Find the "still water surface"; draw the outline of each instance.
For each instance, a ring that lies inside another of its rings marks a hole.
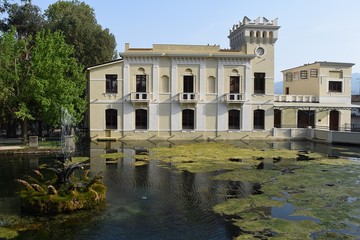
[[[96,172],[103,171],[103,181],[108,188],[106,205],[99,209],[79,212],[50,217],[31,217],[20,212],[14,179],[21,178],[42,164],[53,161],[53,157],[46,156],[16,157],[0,157],[0,227],[12,224],[18,224],[20,228],[27,226],[34,230],[21,231],[18,239],[140,239],[232,239],[240,234],[239,229],[221,216],[216,214],[212,210],[213,206],[231,197],[238,195],[245,196],[254,192],[256,186],[244,183],[240,187],[233,182],[212,180],[211,176],[218,173],[194,173],[176,171],[169,165],[169,169],[158,166],[159,162],[151,161],[149,165],[134,168],[131,156],[150,147],[155,147],[148,143],[134,143],[126,145],[117,143],[113,144],[100,143],[91,147],[88,153],[91,160],[91,171]],[[263,143],[267,147],[282,147],[312,150],[333,155],[344,155],[350,157],[356,152],[357,148],[346,147],[334,148],[328,145],[316,145],[308,143],[281,143],[281,146],[276,146],[271,143]],[[105,159],[99,158],[100,154],[113,151],[126,153],[129,157],[120,158],[116,163],[107,163]],[[284,209],[277,211],[274,207],[272,215],[279,217]],[[244,147],[249,147],[249,143],[245,143]]]

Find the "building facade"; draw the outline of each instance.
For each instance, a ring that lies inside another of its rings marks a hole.
[[[351,74],[351,64],[340,64],[336,65],[317,63],[308,67],[307,80],[317,87],[300,89],[299,81],[285,81],[284,87],[289,95],[274,96],[274,54],[279,28],[277,19],[270,21],[265,18],[258,18],[254,20],[244,17],[242,22],[233,26],[229,33],[230,49],[222,49],[217,45],[193,45],[153,44],[151,48],[132,48],[129,44],[125,44],[125,51],[121,53],[121,59],[88,68],[89,84],[89,124],[90,134],[93,139],[114,140],[184,140],[219,140],[260,139],[273,138],[274,127],[284,127],[288,125],[294,127],[306,127],[297,124],[297,105],[306,104],[310,101],[294,103],[290,109],[286,96],[303,94],[315,96],[314,104],[348,103],[348,79]],[[341,124],[350,121],[350,116],[341,110],[339,120]],[[325,115],[320,111],[316,115],[316,123],[327,123]],[[284,71],[284,76],[290,76],[289,72],[293,72],[293,76],[303,71],[302,67]],[[313,68],[318,70],[317,80],[312,78]],[[325,79],[325,67],[330,75]],[[324,82],[327,82],[330,89],[338,92],[330,91]],[[343,75],[335,76],[336,72]]]
[[[316,62],[311,64],[307,64],[282,71],[283,75],[283,88],[285,94],[275,96],[274,110],[275,122],[275,127],[301,128],[308,127],[325,129],[338,131],[339,130],[346,130],[350,127],[351,119],[351,87],[352,67],[354,64],[350,63],[328,62]]]

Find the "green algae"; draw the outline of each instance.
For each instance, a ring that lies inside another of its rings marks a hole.
[[[259,164],[261,159],[270,159],[275,158],[279,159],[288,158],[296,158],[298,153],[297,151],[288,150],[284,149],[280,150],[268,149],[254,149],[252,148],[246,149],[234,147],[233,145],[224,143],[197,143],[195,144],[191,144],[181,145],[170,148],[162,147],[151,149],[150,158],[170,163],[178,169],[193,172],[209,172],[219,170],[228,170],[241,169],[244,167],[255,166]]]
[[[218,143],[201,143],[176,146],[169,148],[157,148],[151,150],[150,159],[161,160],[182,171],[189,171],[194,173],[227,170],[213,177],[217,181],[234,181],[260,183],[262,194],[238,199],[230,199],[213,207],[214,211],[220,214],[229,216],[245,233],[236,239],[245,239],[260,235],[261,237],[268,236],[271,232],[273,238],[289,239],[309,239],[311,233],[323,231],[319,236],[328,235],[325,229],[335,229],[355,232],[354,227],[359,224],[360,214],[355,210],[360,208],[360,192],[359,188],[360,178],[360,162],[346,159],[330,159],[319,153],[303,152],[292,150],[241,148],[237,148],[230,144]],[[271,218],[271,208],[280,206],[285,203],[290,203],[296,210],[290,216],[299,216],[310,220],[296,221],[284,219]],[[259,165],[264,164],[266,159],[271,159],[269,169],[259,170]],[[337,234],[342,237],[352,239],[348,233]],[[255,196],[263,196],[255,201]],[[277,197],[283,201],[273,201]],[[319,222],[312,221],[316,218]]]
[[[316,232],[322,230],[321,226],[316,223],[312,221],[307,220],[299,221],[292,221],[284,219],[274,218],[269,219],[252,221],[243,221],[238,225],[242,230],[247,231],[258,233],[259,235],[263,232],[267,233],[269,232],[273,233],[274,238],[283,239],[313,239],[310,237],[311,233]]]
[[[0,227],[0,239],[13,239],[17,237],[19,235],[17,231],[10,229],[2,227]]]
[[[120,158],[125,156],[125,154],[120,152],[118,153],[112,153],[102,154],[98,157],[102,158],[106,158],[115,159]]]
[[[85,162],[89,160],[89,157],[81,157],[77,156],[79,157],[73,157],[71,158],[71,162],[75,163],[79,162],[82,163],[80,162]]]

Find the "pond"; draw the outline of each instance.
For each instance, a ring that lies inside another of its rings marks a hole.
[[[213,155],[219,155],[216,143],[191,143],[189,148],[182,149],[181,156],[185,159],[165,158],[160,157],[172,152],[177,154],[183,143],[145,141],[141,142],[92,143],[89,150],[81,153],[90,156],[90,167],[93,174],[103,171],[103,180],[108,189],[106,204],[97,209],[53,216],[30,216],[20,211],[20,204],[16,193],[18,186],[14,180],[28,174],[42,164],[54,161],[54,156],[33,156],[1,157],[0,164],[0,231],[16,230],[18,236],[14,239],[229,239],[259,236],[263,239],[282,236],[280,225],[300,231],[305,227],[310,229],[309,239],[360,239],[360,205],[360,173],[357,165],[336,164],[323,162],[314,164],[309,171],[305,165],[310,161],[298,161],[295,165],[284,160],[289,153],[278,151],[284,159],[274,158],[254,158],[246,164],[246,157],[236,155],[224,161],[220,160],[215,164],[206,161],[198,155],[206,156],[207,152],[201,152],[201,148],[213,151]],[[337,160],[334,156],[346,157],[348,162],[357,163],[360,152],[357,147],[335,146],[305,142],[229,142],[219,148],[223,155],[233,150],[258,149],[266,152],[270,149],[295,149],[304,152],[319,153]],[[331,189],[322,193],[329,199],[321,199],[310,186],[320,187],[315,182],[322,183],[322,187]],[[337,211],[346,217],[337,218],[333,215],[321,214],[322,202],[327,207],[326,211]],[[112,153],[123,153],[125,157],[113,158],[106,158]],[[335,198],[338,202],[331,204],[333,190],[339,193]],[[137,156],[147,156],[151,161],[140,159],[136,160]],[[294,183],[300,182],[303,177],[309,179],[299,186]],[[320,172],[330,176],[323,179],[317,175]],[[158,155],[148,155],[148,151],[155,152],[159,149]],[[309,208],[298,208],[303,203]],[[262,230],[257,224],[268,227]],[[335,170],[345,174],[335,175]],[[291,223],[302,222],[296,226]],[[342,188],[345,183],[349,188]],[[307,190],[314,197],[308,196]],[[224,146],[232,146],[227,150]]]

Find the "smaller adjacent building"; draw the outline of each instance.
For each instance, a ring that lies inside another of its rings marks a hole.
[[[309,127],[333,130],[343,130],[351,128],[351,109],[356,107],[351,104],[351,85],[352,69],[353,63],[348,63],[321,61],[281,71],[283,74],[283,95],[275,95],[274,104],[274,126],[278,128],[302,128]]]

